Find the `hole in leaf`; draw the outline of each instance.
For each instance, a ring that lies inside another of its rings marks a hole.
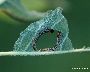
[[[38,50],[48,48],[53,48],[55,45],[57,41],[57,31],[51,30],[49,32],[45,33],[42,35],[41,35],[36,44],[36,46]]]

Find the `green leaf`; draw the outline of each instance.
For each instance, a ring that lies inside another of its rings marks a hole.
[[[0,10],[12,18],[21,22],[27,22],[34,21],[40,19],[45,16],[45,13],[43,13],[35,11],[28,11],[22,4],[20,0],[1,0],[0,3]]]

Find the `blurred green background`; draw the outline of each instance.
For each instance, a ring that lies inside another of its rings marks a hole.
[[[90,67],[90,62],[89,64],[90,58],[90,53],[89,52],[85,53],[87,52],[83,53],[78,53],[68,54],[58,55],[40,56],[35,56],[33,57],[29,56],[23,57],[16,56],[18,57],[0,57],[0,72],[90,72],[90,70],[72,70],[72,67]],[[55,9],[56,7],[60,6],[64,8],[63,13],[63,15],[67,18],[70,32],[69,35],[69,36],[72,41],[74,47],[76,48],[80,48],[84,46],[89,47],[90,45],[90,26],[90,1],[88,0],[22,0],[23,4],[30,10],[35,10],[39,11],[44,12],[51,9]],[[19,36],[19,33],[27,27],[30,23],[21,23],[12,19],[6,15],[4,13],[0,12],[0,51],[9,51],[13,50],[13,46],[15,42]],[[51,47],[53,43],[53,40],[55,40],[54,35],[51,38],[47,37],[49,35],[45,35],[47,36],[44,36],[44,39],[39,40],[38,44],[39,46],[37,47]],[[45,38],[46,37],[46,40]]]

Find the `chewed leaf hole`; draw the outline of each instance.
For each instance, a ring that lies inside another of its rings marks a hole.
[[[50,32],[45,33],[39,37],[38,42],[37,40],[36,46],[38,50],[48,48],[53,48],[55,45],[57,41],[57,33],[59,32],[52,30],[48,31]]]

